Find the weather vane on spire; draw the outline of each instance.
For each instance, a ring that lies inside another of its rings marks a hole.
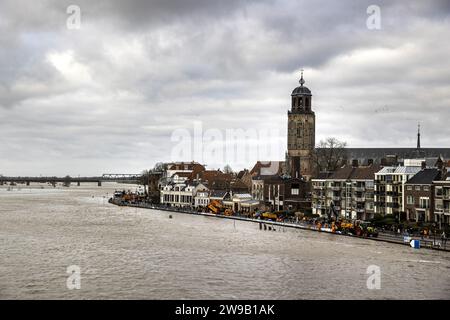
[[[303,73],[304,69],[301,69],[301,78],[299,82],[302,87],[305,82],[303,78]]]

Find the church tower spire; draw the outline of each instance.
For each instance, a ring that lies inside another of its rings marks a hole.
[[[418,127],[417,140],[417,150],[420,150],[421,147],[420,142],[420,123],[418,123]]]

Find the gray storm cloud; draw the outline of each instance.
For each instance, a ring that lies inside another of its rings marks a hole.
[[[286,131],[286,112],[289,107],[291,90],[297,85],[300,69],[304,67],[306,84],[313,92],[317,119],[316,140],[334,136],[355,147],[370,146],[414,146],[417,121],[422,122],[422,146],[450,147],[450,63],[448,56],[450,49],[450,6],[448,1],[381,1],[381,30],[369,30],[366,26],[368,1],[293,1],[284,0],[262,1],[40,1],[32,4],[28,1],[1,1],[0,9],[0,174],[11,175],[65,174],[80,175],[100,174],[107,171],[136,172],[153,166],[156,162],[169,160],[173,148],[172,133],[178,129],[193,130],[194,123],[201,121],[203,129],[233,129],[272,130],[271,144],[284,144]],[[81,7],[81,30],[66,29],[67,7],[70,3]],[[272,154],[272,159],[284,159],[282,146]],[[223,167],[223,162],[208,163],[211,168]],[[243,163],[229,163],[235,169],[242,167]]]

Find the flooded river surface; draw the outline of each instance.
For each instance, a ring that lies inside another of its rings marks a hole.
[[[278,229],[274,231],[260,231],[257,223],[253,223],[134,208],[119,207],[106,203],[114,190],[125,186],[112,183],[99,187],[95,184],[41,189],[36,186],[15,188],[9,191],[6,186],[0,186],[0,299],[386,299],[450,299],[450,253],[421,249],[415,249],[405,246],[292,229]],[[69,290],[67,286],[67,267],[77,265],[81,272],[80,289]],[[380,289],[368,289],[367,281],[370,276],[366,270],[371,264],[380,267]]]

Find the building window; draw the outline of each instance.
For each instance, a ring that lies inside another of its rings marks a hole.
[[[421,190],[420,186],[416,185],[415,188],[416,191],[420,191]]]
[[[424,186],[423,189],[425,191],[429,191],[429,186]]]
[[[412,186],[407,186],[407,190],[410,191],[413,189]]]
[[[429,198],[421,197],[420,200],[420,208],[424,209],[428,209],[429,207]]]
[[[409,195],[407,197],[407,204],[412,205],[414,204],[414,201],[413,196]]]
[[[291,194],[294,195],[299,195],[299,184],[292,184],[291,187]]]

